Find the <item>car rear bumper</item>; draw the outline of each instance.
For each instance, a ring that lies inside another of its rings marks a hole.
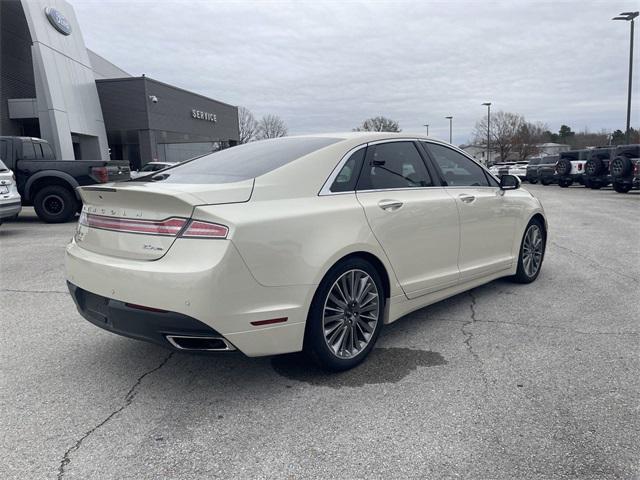
[[[119,334],[171,347],[165,335],[187,333],[219,335],[247,356],[255,356],[301,351],[308,308],[315,289],[312,285],[277,287],[263,287],[253,278],[233,244],[229,241],[194,239],[178,239],[164,257],[155,261],[122,259],[91,252],[80,247],[73,241],[67,246],[65,259],[68,281],[78,309],[82,316],[96,325]],[[88,297],[91,302],[104,303],[103,311],[90,312],[82,301]],[[151,314],[161,310],[160,317]],[[277,323],[262,322],[279,319]]]
[[[0,220],[12,217],[19,214],[22,208],[20,199],[19,197],[16,199],[0,200]]]

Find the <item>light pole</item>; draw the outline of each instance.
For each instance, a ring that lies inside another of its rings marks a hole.
[[[446,116],[445,118],[449,120],[450,128],[449,142],[451,145],[452,141],[452,120],[453,116]]]
[[[425,126],[427,131],[426,134],[428,137],[429,133],[429,124],[425,124],[422,126]]]
[[[490,110],[491,102],[485,102],[481,105],[486,106],[487,106],[487,153],[486,164],[489,165],[490,151]]]
[[[637,12],[623,12],[618,16],[613,18],[612,20],[621,20],[630,21],[630,47],[629,68],[628,91],[627,109],[626,130],[626,143],[629,144],[630,138],[630,123],[631,105],[632,83],[633,55],[634,33],[634,19],[640,15],[640,12],[636,11]]]

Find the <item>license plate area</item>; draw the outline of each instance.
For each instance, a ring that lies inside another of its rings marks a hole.
[[[8,194],[9,192],[9,187],[4,185],[0,185],[0,194]]]

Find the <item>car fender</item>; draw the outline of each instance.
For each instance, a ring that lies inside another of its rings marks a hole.
[[[38,172],[31,176],[30,176],[25,185],[24,190],[24,200],[32,201],[31,189],[35,182],[43,178],[52,177],[64,180],[72,190],[78,200],[80,199],[76,190],[79,184],[75,178],[65,172],[54,170],[44,170]]]

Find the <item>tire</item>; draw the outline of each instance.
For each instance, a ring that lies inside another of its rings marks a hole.
[[[551,184],[552,182],[546,179],[541,179],[541,183],[543,186],[547,186]]]
[[[603,185],[602,184],[601,182],[597,181],[590,181],[588,187],[595,190],[601,189]]]
[[[56,184],[51,186],[47,186],[39,190],[36,194],[33,203],[36,214],[43,221],[47,223],[62,223],[67,222],[74,218],[78,208],[78,202],[73,192],[62,186]]]
[[[613,185],[614,190],[618,193],[627,193],[632,189],[631,185],[614,182]]]
[[[539,180],[535,179],[530,178],[532,179],[527,179],[527,181],[531,184],[537,184]]]
[[[321,368],[328,371],[342,371],[350,369],[361,363],[374,347],[383,324],[385,300],[383,285],[378,271],[366,260],[359,258],[351,258],[340,262],[330,269],[318,287],[312,302],[307,321],[304,346],[305,353]],[[346,303],[343,301],[352,299],[349,292],[354,277],[367,293],[363,300]],[[354,337],[359,344],[355,346]]]
[[[559,180],[558,183],[560,187],[565,188],[566,188],[572,185],[573,181],[571,180]]]
[[[566,159],[561,159],[557,162],[556,169],[557,173],[561,176],[570,174],[572,166],[570,161]]]
[[[631,172],[632,164],[630,159],[626,157],[618,156],[613,159],[610,164],[610,171],[613,178],[620,178],[628,176]]]
[[[511,277],[511,280],[517,283],[527,284],[535,281],[540,272],[546,248],[546,234],[544,226],[541,221],[537,219],[532,219],[527,226],[523,235],[519,252],[517,271],[515,275]],[[538,237],[531,231],[537,231]],[[533,264],[526,259],[530,257]],[[540,239],[539,246],[536,238]],[[532,251],[532,245],[536,249]]]
[[[603,171],[604,167],[603,161],[598,158],[593,158],[589,160],[585,163],[584,171],[586,175],[593,177],[600,175]]]

